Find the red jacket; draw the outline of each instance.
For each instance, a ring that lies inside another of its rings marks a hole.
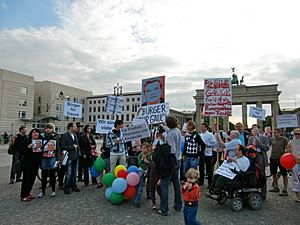
[[[181,189],[181,193],[183,194],[183,198],[185,202],[196,202],[200,200],[200,188],[197,183],[193,183],[191,189],[185,188],[184,190],[184,184]]]

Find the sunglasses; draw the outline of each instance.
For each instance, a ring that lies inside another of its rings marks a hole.
[[[294,133],[294,135],[300,135],[300,133]]]

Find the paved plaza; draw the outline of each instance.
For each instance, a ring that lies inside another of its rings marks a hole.
[[[127,201],[118,206],[114,206],[103,197],[104,188],[97,189],[93,186],[83,187],[83,183],[79,183],[80,193],[73,193],[70,195],[64,195],[63,191],[57,189],[57,195],[54,199],[50,197],[50,188],[43,199],[36,199],[31,202],[21,202],[19,198],[20,188],[20,182],[9,186],[10,157],[6,152],[7,146],[0,145],[0,225],[35,224],[45,224],[50,225],[54,224],[79,225],[90,224],[113,225],[125,225],[142,224],[165,225],[170,224],[175,225],[184,224],[182,213],[179,213],[172,209],[173,192],[170,185],[171,192],[169,204],[170,208],[169,216],[165,217],[157,214],[151,210],[151,200],[143,199],[141,208],[134,208],[132,202]],[[230,207],[230,200],[224,205],[219,205],[216,201],[206,198],[204,194],[206,192],[205,185],[202,189],[202,196],[198,216],[204,225],[252,225],[256,224],[271,225],[290,225],[299,224],[300,218],[300,204],[295,202],[293,193],[289,190],[289,197],[279,197],[277,193],[268,193],[267,199],[263,204],[262,209],[257,211],[251,210],[246,205],[241,212],[233,212]],[[36,180],[35,186],[32,193],[36,196],[40,193],[40,181]],[[270,186],[271,179],[267,179]],[[282,185],[281,179],[279,184]]]

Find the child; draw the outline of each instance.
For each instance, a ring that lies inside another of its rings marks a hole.
[[[143,189],[145,182],[145,176],[148,169],[148,164],[151,159],[151,156],[148,150],[148,145],[147,143],[143,143],[141,148],[142,152],[140,153],[138,157],[139,173],[140,177],[140,181],[137,187],[136,194],[134,201],[134,206],[139,208],[140,207],[140,203],[143,191]]]
[[[200,198],[200,189],[197,183],[196,182],[199,177],[199,171],[192,168],[191,168],[187,171],[186,175],[187,181],[182,186],[181,191],[183,195],[184,203],[184,211],[183,209],[184,216],[184,220],[186,225],[200,225],[201,223],[196,219],[198,207],[198,202]]]

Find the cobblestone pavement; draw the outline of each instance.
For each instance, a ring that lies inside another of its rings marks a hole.
[[[118,206],[114,206],[103,197],[104,188],[97,189],[93,186],[83,187],[83,183],[79,183],[80,193],[73,193],[70,195],[64,195],[62,191],[58,190],[55,198],[50,197],[50,188],[43,199],[36,199],[29,203],[21,202],[19,198],[20,188],[20,183],[16,183],[12,185],[8,185],[10,166],[0,163],[0,225],[35,224],[65,224],[69,225],[77,224],[82,225],[86,224],[117,225],[148,224],[163,225],[170,224],[175,225],[180,224],[184,224],[182,213],[177,212],[172,209],[172,189],[170,185],[171,192],[169,204],[170,208],[169,216],[165,217],[157,214],[151,210],[151,201],[143,198],[141,208],[134,208],[131,202],[125,202]],[[198,213],[198,217],[204,225],[252,225],[256,224],[271,225],[290,225],[299,224],[300,218],[300,204],[295,202],[294,194],[289,191],[289,197],[279,197],[277,193],[268,193],[267,201],[264,201],[262,209],[257,211],[249,209],[246,205],[241,212],[233,212],[230,207],[230,200],[224,205],[217,204],[217,202],[206,198],[204,194],[206,190],[204,185],[202,188],[202,196]],[[35,186],[32,193],[36,196],[39,194],[40,181],[36,180]],[[0,153],[7,151],[2,149]],[[1,158],[5,155],[0,154]],[[272,181],[269,178],[268,183]],[[280,179],[280,185],[283,183]]]

